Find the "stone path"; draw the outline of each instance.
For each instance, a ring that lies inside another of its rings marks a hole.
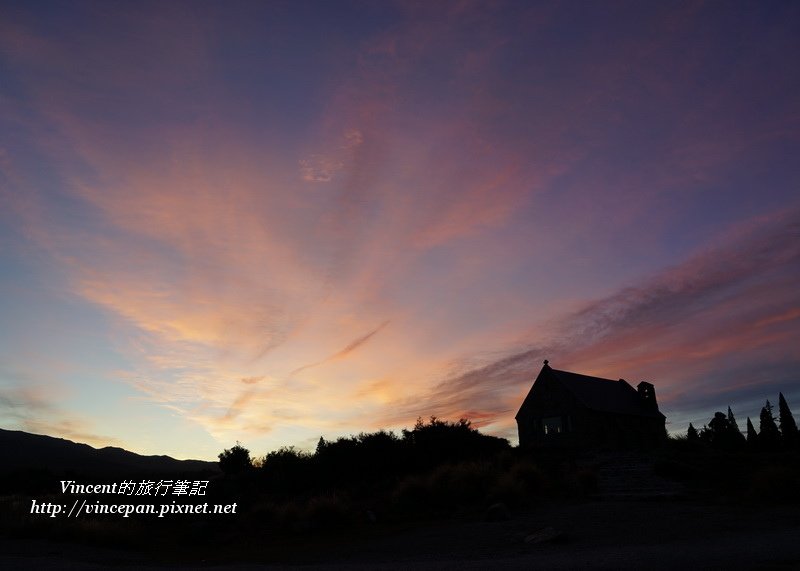
[[[653,458],[635,454],[618,454],[599,459],[598,470],[598,491],[597,495],[598,499],[621,500],[636,500],[677,499],[685,496],[687,492],[685,486],[679,483],[665,479],[656,474],[654,468],[655,462]]]

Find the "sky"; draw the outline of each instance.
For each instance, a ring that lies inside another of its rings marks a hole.
[[[797,2],[310,2],[18,2],[0,0],[0,427],[181,458],[211,459],[238,440],[258,456],[287,444],[312,450],[318,439],[411,426],[418,417],[468,418],[483,431],[516,441],[515,414],[546,358],[553,368],[654,385],[671,432],[705,424],[717,410],[733,409],[741,426],[782,391],[798,416],[800,401],[800,7]]]

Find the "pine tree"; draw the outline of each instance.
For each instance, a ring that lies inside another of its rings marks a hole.
[[[782,393],[779,393],[779,417],[780,429],[783,439],[787,445],[792,446],[798,444],[798,428],[794,418]]]
[[[766,449],[774,448],[779,443],[780,437],[780,433],[776,424],[772,410],[773,407],[767,399],[765,407],[762,408],[760,415],[759,444]]]
[[[732,437],[733,441],[738,444],[742,444],[745,443],[745,437],[741,432],[739,428],[733,413],[729,405],[727,415],[729,427]]]
[[[687,441],[690,442],[694,443],[698,441],[699,439],[698,433],[696,429],[694,428],[692,423],[690,423],[687,432]]]
[[[754,427],[749,417],[747,417],[747,424],[746,422],[747,432],[746,440],[749,446],[755,446],[757,442],[758,436]]]

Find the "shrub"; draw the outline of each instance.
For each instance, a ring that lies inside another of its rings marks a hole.
[[[253,465],[249,450],[245,448],[238,442],[230,449],[226,449],[218,455],[220,468],[226,475],[235,475],[243,473],[253,468]]]
[[[769,465],[758,469],[752,476],[748,496],[754,500],[776,502],[784,502],[798,499],[800,495],[800,478],[797,471],[787,466],[775,465]]]

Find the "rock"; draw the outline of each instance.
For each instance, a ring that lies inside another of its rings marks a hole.
[[[563,532],[557,530],[551,527],[544,527],[526,536],[524,540],[526,544],[538,544],[555,541],[563,536]]]
[[[488,521],[505,521],[511,519],[511,515],[509,510],[507,506],[503,503],[495,503],[490,506],[487,510],[484,519]]]

